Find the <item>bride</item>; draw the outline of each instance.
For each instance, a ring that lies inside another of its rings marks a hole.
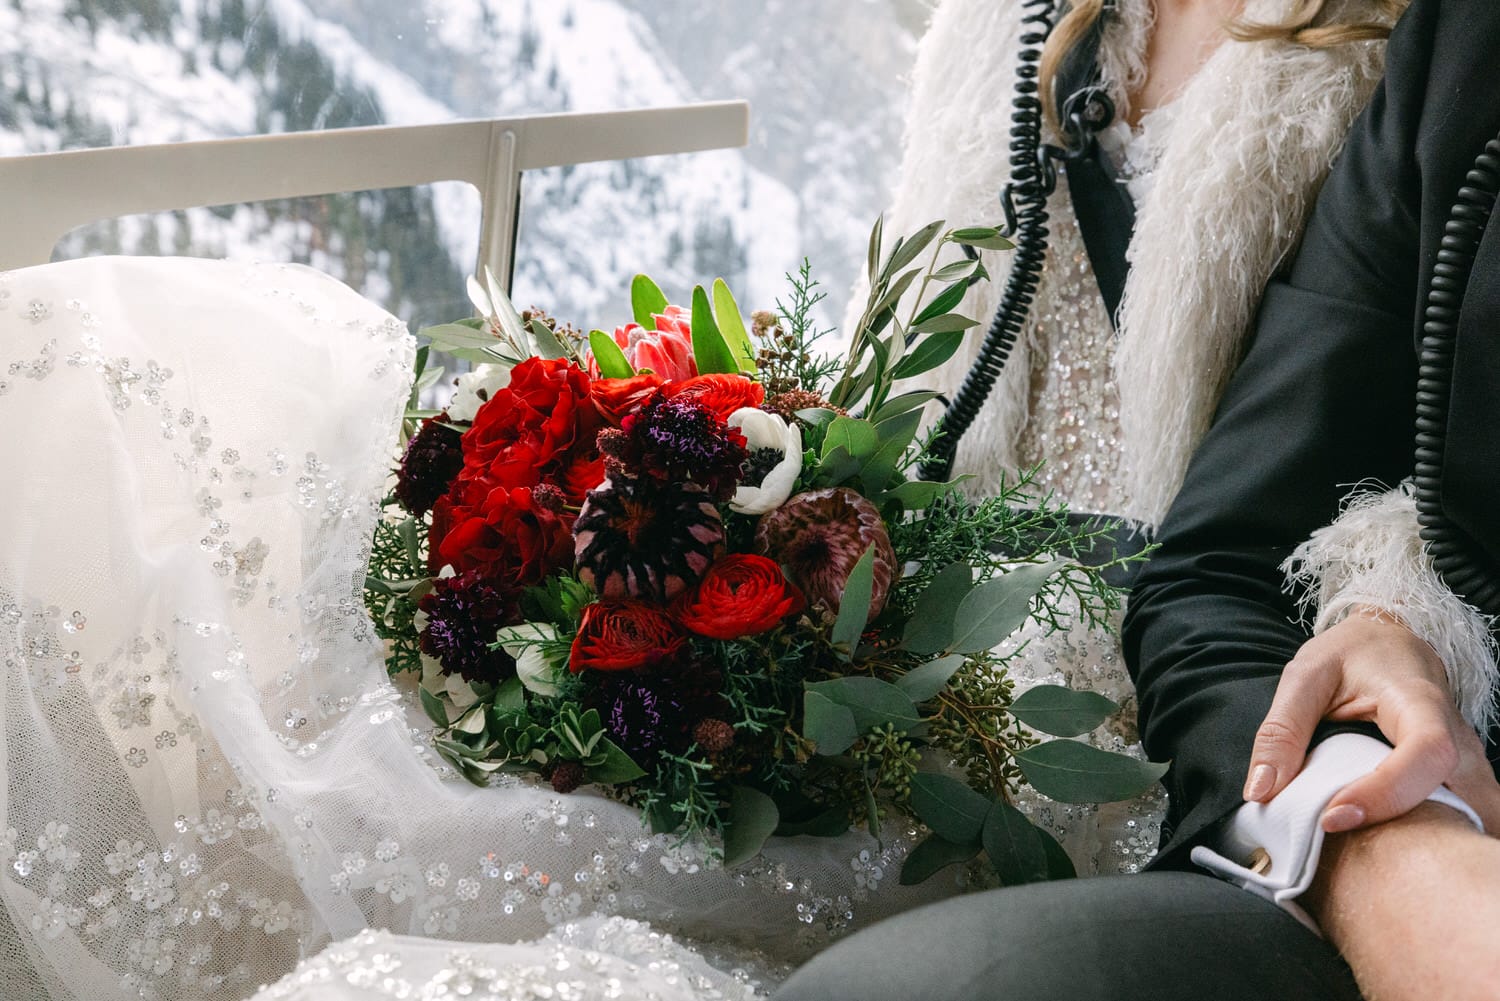
[[[323,952],[268,995],[330,997],[331,982],[357,996],[741,997],[767,988],[783,970],[847,929],[960,888],[954,878],[908,889],[894,885],[909,839],[787,839],[734,871],[715,866],[702,847],[644,834],[634,810],[591,795],[561,797],[527,782],[474,791],[433,760],[406,695],[390,685],[358,593],[413,349],[402,324],[333,281],[301,268],[100,258],[0,275],[0,411],[10,416],[9,481],[0,498],[0,648],[6,669],[0,971],[17,997],[243,997],[328,943],[374,927],[438,942],[368,932]],[[1074,506],[1153,522],[1167,505],[1232,363],[1261,285],[1295,241],[1303,211],[1348,123],[1379,75],[1379,51],[1363,21],[1389,19],[1390,3],[1251,1],[1234,39],[1220,42],[1218,21],[1233,5],[1119,0],[1102,22],[1101,68],[1123,122],[1103,138],[1139,206],[1117,336],[1113,335],[1063,188],[1053,196],[1053,244],[1022,342],[958,458],[979,489],[1044,458],[1043,485]],[[888,230],[936,219],[983,221],[1006,177],[1002,155],[1021,10],[1013,3],[945,0],[920,53],[901,185]],[[1034,802],[1086,871],[1138,868],[1155,843],[1155,804],[1131,804],[1107,818]],[[1114,643],[1078,633],[1031,644],[1025,674],[1127,691]],[[1058,45],[1101,14],[1101,2],[1077,4]],[[998,284],[978,287],[964,312],[991,313]],[[1095,738],[1123,747],[1134,739],[1125,720]],[[534,942],[525,946],[454,946],[451,941]]]

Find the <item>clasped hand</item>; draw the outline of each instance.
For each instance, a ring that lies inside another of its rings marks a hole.
[[[1286,667],[1270,709],[1256,735],[1244,793],[1247,802],[1269,802],[1300,772],[1314,731],[1323,720],[1374,722],[1395,749],[1375,771],[1349,784],[1330,801],[1320,821],[1324,830],[1333,833],[1371,826],[1402,816],[1421,804],[1439,785],[1445,785],[1475,809],[1490,834],[1500,834],[1500,790],[1478,734],[1458,713],[1442,662],[1432,648],[1392,615],[1370,608],[1357,608],[1346,619],[1306,643]]]

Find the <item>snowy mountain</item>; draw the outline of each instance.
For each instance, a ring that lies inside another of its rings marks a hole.
[[[808,254],[837,301],[847,288],[893,167],[904,71],[925,10],[924,0],[863,0],[835,5],[772,0],[756,5],[649,0],[0,0],[0,154],[106,144],[140,143],[315,128],[679,104],[707,98],[748,97],[753,107],[752,148],[532,172],[525,177],[515,296],[582,325],[612,326],[624,318],[629,275],[646,270],[677,299],[695,282],[725,276],[747,307],[769,305],[785,290],[781,276]],[[477,245],[477,196],[460,184],[424,190],[378,192],[258,206],[223,207],[105,224],[73,235],[61,251],[66,255],[122,250],[265,257],[305,261],[338,275],[418,324],[467,311],[460,289]]]

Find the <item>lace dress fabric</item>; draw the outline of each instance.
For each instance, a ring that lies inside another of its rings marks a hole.
[[[1108,513],[1123,509],[1118,391],[1112,369],[1115,336],[1095,279],[1065,185],[1060,185],[1049,203],[1051,234],[1048,257],[1024,333],[1029,347],[1029,415],[1016,444],[1021,469],[1037,468],[1035,489],[1079,512]],[[1048,636],[1031,623],[1004,644],[1018,692],[1043,683],[1097,691],[1120,704],[1123,709],[1085,739],[1099,748],[1142,755],[1135,726],[1135,694],[1116,638],[1121,616],[1111,620],[1115,635],[1078,623]],[[1155,855],[1166,798],[1159,788],[1131,802],[1099,805],[1059,804],[1027,789],[1018,805],[1059,839],[1081,874],[1125,874],[1139,871]],[[1137,131],[1119,122],[1100,137],[1137,201],[1144,195],[1169,116],[1167,108],[1148,114]]]

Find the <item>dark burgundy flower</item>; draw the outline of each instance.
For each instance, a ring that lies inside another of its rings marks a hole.
[[[711,667],[689,659],[678,661],[648,675],[630,672],[602,675],[584,697],[585,707],[598,709],[609,737],[642,767],[650,770],[663,753],[683,754],[692,744],[699,724],[709,719],[722,719],[730,710],[721,693],[722,677]]]
[[[840,487],[801,493],[762,517],[756,529],[756,549],[785,567],[792,580],[802,589],[810,603],[824,607],[830,614],[837,615],[849,575],[867,549],[874,548],[874,580],[868,616],[872,619],[883,609],[895,574],[896,557],[880,513],[870,501],[851,489]]]
[[[491,649],[498,630],[519,620],[519,604],[516,595],[494,584],[475,572],[454,577],[436,579],[433,590],[420,600],[419,607],[429,620],[418,638],[423,652],[438,660],[446,674],[458,674],[467,681],[497,684],[516,674],[515,660],[501,649]]]
[[[649,480],[612,479],[590,492],[573,526],[575,562],[579,578],[605,597],[642,596],[665,602],[695,584],[717,556],[723,545],[724,531],[720,515],[707,491],[690,483],[659,483]]]
[[[395,497],[404,509],[414,515],[423,516],[447,490],[464,466],[460,432],[449,426],[449,418],[444,414],[425,420],[408,442],[398,470]]]
[[[668,483],[692,482],[705,487],[716,501],[724,501],[733,495],[748,455],[745,435],[697,401],[672,399],[660,392],[635,413],[623,419],[620,435],[606,435],[600,446],[631,477],[648,477]]]

